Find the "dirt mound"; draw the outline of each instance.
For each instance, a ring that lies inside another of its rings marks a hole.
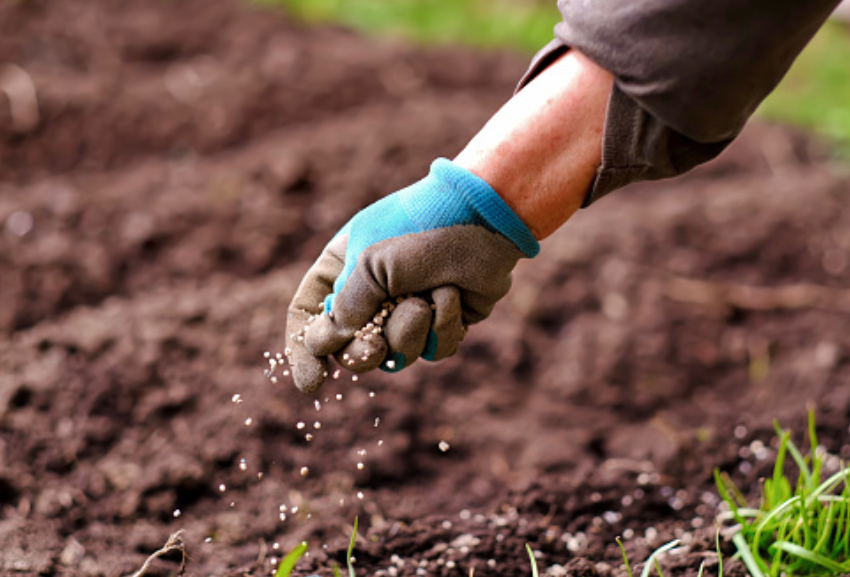
[[[451,156],[510,93],[524,58],[454,49],[422,50],[364,39],[337,28],[305,28],[278,14],[225,0],[46,2],[0,4],[0,61],[26,73],[38,97],[39,125],[23,131],[5,101],[0,104],[0,572],[20,574],[129,574],[180,528],[191,556],[190,573],[200,575],[269,574],[273,560],[304,538],[313,546],[300,569],[330,574],[330,561],[344,562],[350,522],[359,515],[358,572],[366,575],[528,574],[527,542],[548,575],[606,575],[618,572],[617,534],[637,560],[671,537],[682,538],[690,551],[673,559],[674,574],[693,573],[713,540],[712,467],[721,466],[754,491],[769,462],[746,448],[753,440],[769,442],[774,417],[801,431],[808,402],[817,405],[822,444],[850,459],[850,337],[847,333],[850,183],[809,139],[783,129],[756,125],[717,162],[677,181],[631,188],[582,213],[543,245],[541,257],[520,265],[513,290],[486,325],[472,331],[457,358],[437,364],[421,363],[396,375],[341,376],[316,398],[298,395],[279,369],[276,384],[263,374],[283,343],[283,312],[303,272],[330,236],[361,206],[423,175],[435,156]],[[173,554],[154,564],[154,574],[171,574],[180,562]]]

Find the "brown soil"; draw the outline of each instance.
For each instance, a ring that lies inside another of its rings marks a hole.
[[[132,573],[179,528],[184,530],[191,575],[268,575],[282,552],[309,538],[312,552],[297,572],[330,575],[332,562],[343,563],[352,520],[361,520],[356,567],[364,575],[525,575],[531,572],[523,544],[530,543],[545,575],[604,576],[622,573],[614,537],[622,534],[634,561],[676,536],[690,547],[667,561],[673,575],[693,575],[712,546],[716,501],[710,473],[718,465],[754,494],[769,462],[747,452],[751,441],[771,442],[773,418],[801,432],[808,404],[818,407],[820,440],[831,452],[850,458],[850,334],[847,330],[850,232],[850,182],[813,141],[778,127],[753,126],[722,158],[682,179],[627,190],[582,213],[517,270],[515,287],[487,324],[473,330],[456,358],[437,364],[421,363],[397,375],[344,376],[315,398],[299,395],[281,374],[277,385],[264,376],[264,352],[282,347],[284,310],[301,275],[333,233],[360,207],[422,176],[433,157],[452,156],[507,96],[526,65],[524,57],[459,49],[423,49],[366,39],[335,27],[308,28],[277,14],[228,0],[33,1],[0,3],[0,67],[13,63],[35,86],[40,122],[28,125],[0,98],[0,573],[22,575],[115,575]],[[174,574],[181,558],[174,553],[152,564],[151,575]]]

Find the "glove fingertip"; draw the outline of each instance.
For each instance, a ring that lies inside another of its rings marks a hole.
[[[304,346],[311,354],[317,357],[324,357],[335,353],[344,347],[350,339],[350,336],[337,329],[330,315],[323,314],[315,317],[306,330],[304,336]]]
[[[328,363],[325,358],[308,356],[302,356],[296,361],[294,360],[290,362],[294,383],[299,390],[304,393],[312,393],[318,391],[322,386],[328,375]]]

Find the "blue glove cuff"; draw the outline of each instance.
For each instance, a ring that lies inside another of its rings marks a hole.
[[[521,252],[531,259],[539,253],[539,244],[529,229],[487,182],[465,169],[444,158],[439,158],[432,163],[429,175],[422,181],[401,192],[400,201],[409,217],[413,219],[423,231],[459,224],[478,224],[503,235],[513,242]],[[445,202],[445,195],[460,196],[459,202]]]

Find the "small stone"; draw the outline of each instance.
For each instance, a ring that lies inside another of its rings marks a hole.
[[[69,538],[65,546],[60,555],[60,559],[59,560],[62,565],[69,567],[77,567],[84,558],[86,551],[83,545],[73,538]]]

